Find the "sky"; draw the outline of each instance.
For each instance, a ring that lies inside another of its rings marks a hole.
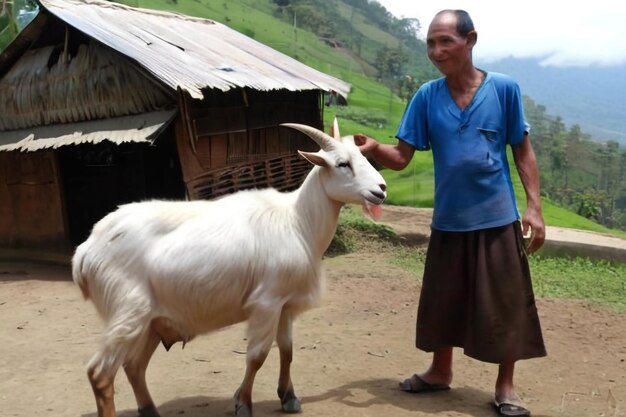
[[[399,17],[418,18],[422,26],[422,34],[425,38],[429,23],[437,11],[444,9],[463,9],[469,12],[478,33],[478,42],[473,51],[475,60],[487,62],[507,57],[524,58],[540,58],[542,65],[568,67],[575,66],[579,67],[592,65],[607,66],[626,64],[626,0],[593,0],[589,1],[539,0],[512,1],[506,0],[433,0],[429,1],[401,0],[376,0],[393,15]]]

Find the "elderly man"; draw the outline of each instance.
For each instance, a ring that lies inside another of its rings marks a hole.
[[[462,10],[443,10],[434,17],[427,34],[427,55],[444,77],[422,84],[408,105],[397,132],[398,144],[384,144],[364,135],[355,135],[356,140],[364,154],[390,169],[400,170],[408,165],[415,151],[432,150],[435,174],[435,193],[432,226],[418,310],[416,348],[433,353],[431,366],[424,372],[414,375],[400,383],[401,390],[414,393],[449,389],[453,376],[452,365],[453,347],[461,347],[469,357],[499,365],[494,403],[499,414],[510,416],[531,415],[514,389],[513,379],[516,360],[546,356],[541,329],[534,298],[527,256],[541,247],[545,238],[545,226],[541,210],[538,169],[523,110],[521,94],[517,83],[508,76],[478,69],[473,65],[472,50],[478,39],[469,14]],[[526,192],[527,206],[521,219],[516,204],[506,152],[507,145],[511,147],[515,165]],[[530,238],[526,246],[523,236],[529,233]]]

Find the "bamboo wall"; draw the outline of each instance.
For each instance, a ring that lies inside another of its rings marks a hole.
[[[0,186],[0,246],[29,250],[52,249],[62,251],[68,248],[61,188],[56,157],[54,151],[41,151],[32,153],[4,152],[0,154]]]

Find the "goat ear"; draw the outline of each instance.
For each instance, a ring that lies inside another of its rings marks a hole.
[[[298,151],[299,154],[304,158],[313,164],[319,166],[324,167],[328,166],[328,164],[326,160],[321,156],[317,153],[306,152],[302,151]]]

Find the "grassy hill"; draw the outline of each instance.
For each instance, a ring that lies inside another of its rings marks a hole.
[[[269,46],[293,57],[306,64],[350,83],[352,87],[348,107],[326,107],[324,113],[327,128],[335,116],[339,118],[342,133],[364,133],[388,143],[395,143],[395,131],[407,103],[372,76],[372,68],[364,58],[345,48],[330,46],[313,33],[296,27],[276,15],[277,7],[272,1],[238,0],[221,1],[205,0],[129,0],[121,2],[133,6],[165,10],[216,20]],[[389,185],[388,204],[422,207],[432,207],[434,186],[433,167],[430,152],[416,152],[411,164],[402,171],[397,172],[386,169],[381,172]],[[610,229],[562,208],[544,199],[543,208],[547,225],[589,230],[626,236],[626,233]],[[360,11],[338,1],[343,18],[351,20],[360,34],[368,39],[366,43],[379,45],[384,44],[397,44],[401,42],[388,33],[376,28]],[[521,210],[525,207],[525,196],[519,179],[515,175],[514,182]]]

